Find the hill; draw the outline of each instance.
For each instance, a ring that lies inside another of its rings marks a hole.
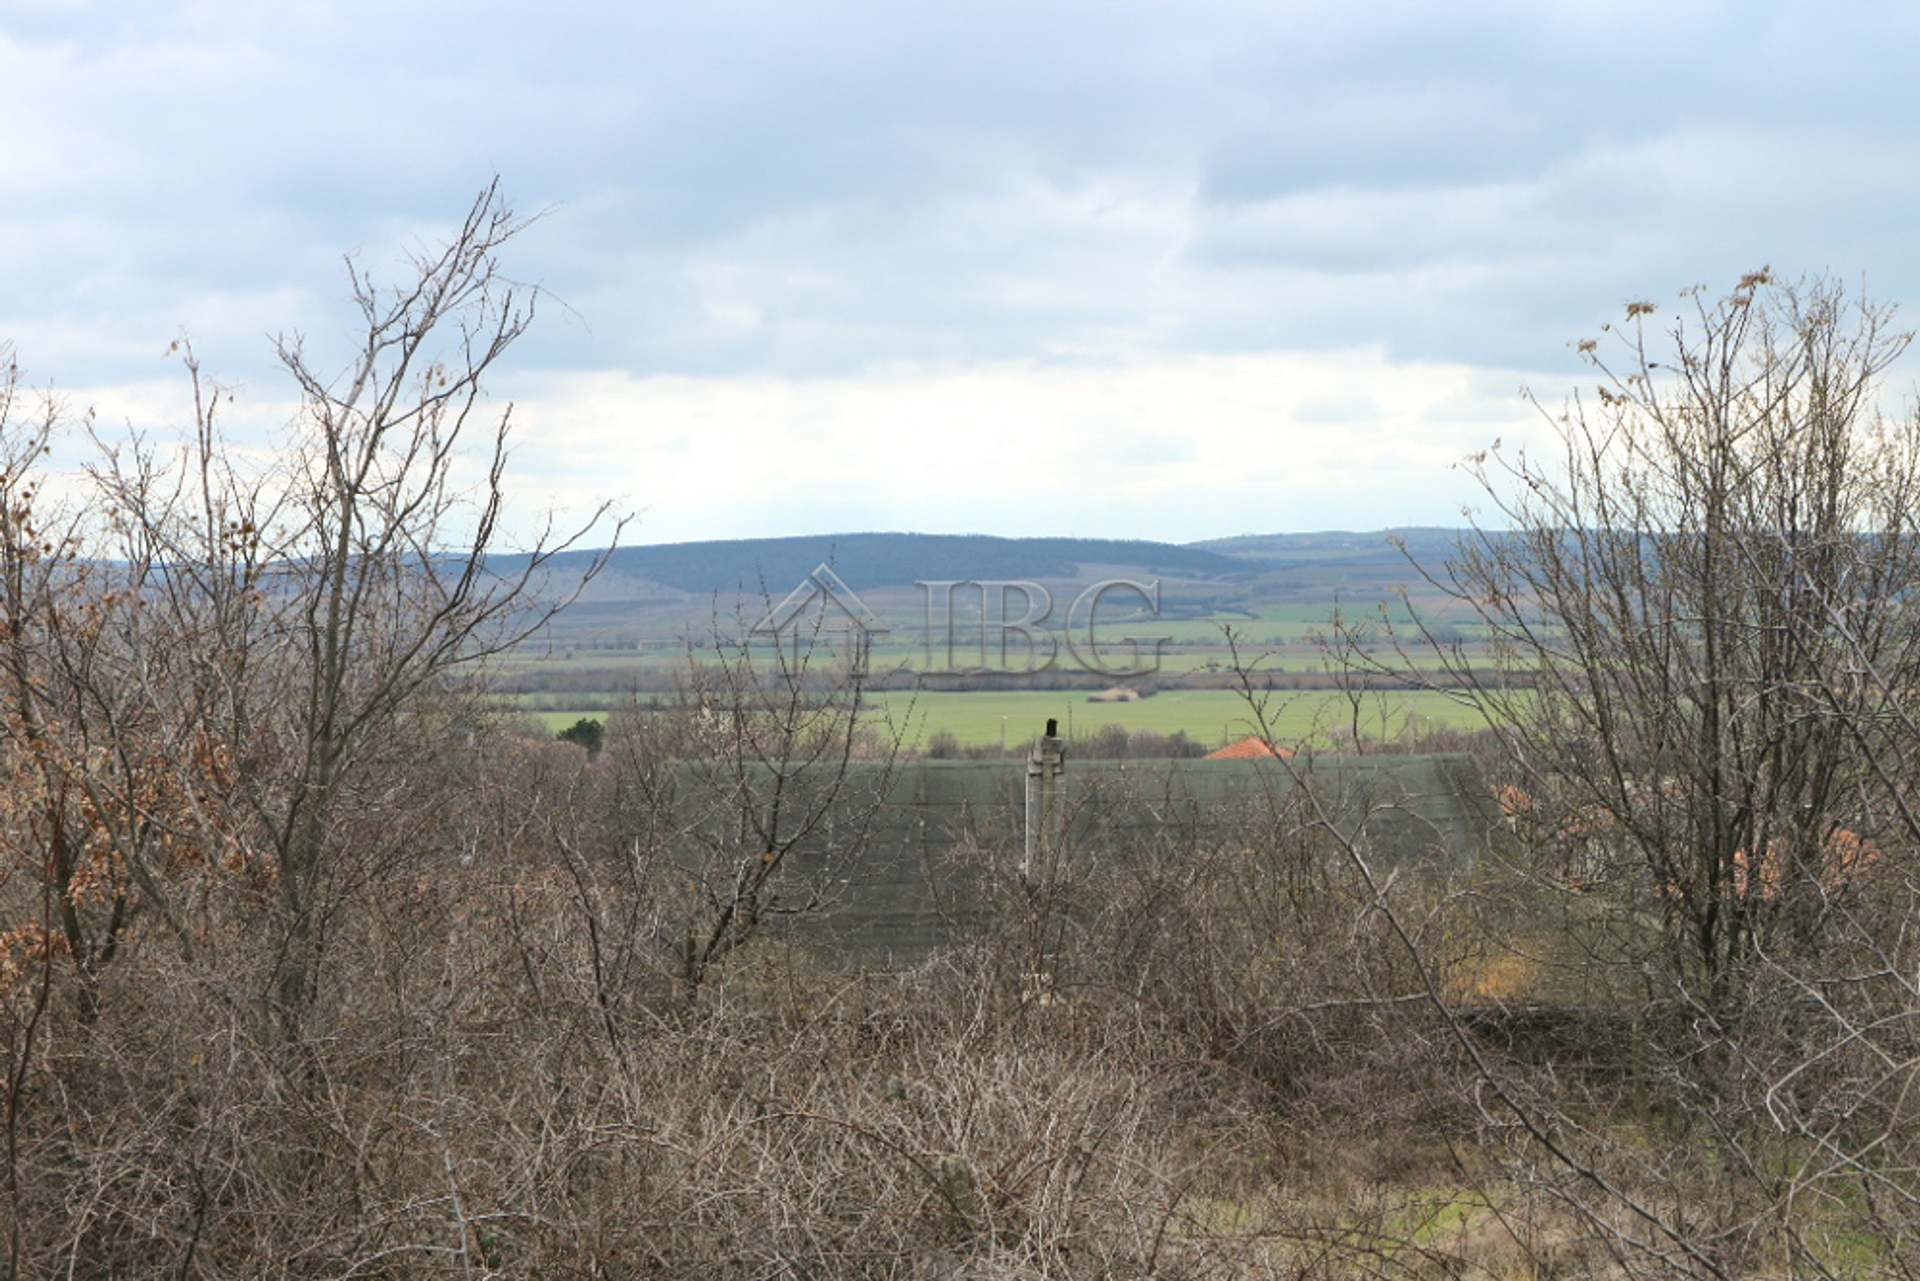
[[[556,594],[566,595],[602,557],[605,565],[542,634],[541,644],[594,645],[609,638],[616,649],[711,633],[717,618],[760,617],[825,564],[850,590],[893,622],[903,613],[924,621],[933,584],[956,584],[961,608],[971,590],[976,616],[985,610],[980,586],[1038,584],[1057,610],[1065,611],[1087,588],[1109,582],[1157,585],[1158,602],[1144,613],[1162,619],[1227,622],[1277,616],[1322,623],[1337,601],[1351,612],[1409,589],[1418,606],[1446,613],[1446,601],[1420,578],[1421,565],[1438,571],[1451,557],[1463,531],[1432,526],[1386,530],[1244,535],[1185,544],[1140,540],[873,532],[635,545],[606,550],[577,549],[551,557],[546,577]],[[525,555],[490,556],[488,568],[508,577],[525,570]],[[1022,600],[1017,589],[1005,604],[1017,610]]]
[[[1071,580],[1080,576],[1084,566],[1117,566],[1145,572],[1149,576],[1231,580],[1247,577],[1258,570],[1248,559],[1214,550],[1150,541],[865,532],[860,533],[628,546],[613,551],[606,568],[616,578],[650,583],[698,596],[739,593],[781,595],[820,564],[830,564],[843,579],[862,588],[908,586],[923,581]],[[596,553],[577,552],[555,559],[556,573],[587,564]]]

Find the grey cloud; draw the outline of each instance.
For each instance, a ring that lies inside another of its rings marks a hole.
[[[525,209],[554,206],[509,264],[556,297],[526,356],[551,367],[618,366],[638,371],[844,373],[879,364],[1382,343],[1397,354],[1537,365],[1627,295],[1734,275],[1759,261],[1866,275],[1876,290],[1920,299],[1905,240],[1919,207],[1916,116],[1904,79],[1920,13],[1793,4],[1693,6],[1085,4],[523,6],[435,0],[393,7],[25,6],[5,21],[0,107],[35,121],[0,174],[0,335],[102,368],[192,322],[243,365],[275,328],[321,329],[338,313],[340,252],[359,247],[377,263],[445,221],[497,170]]]

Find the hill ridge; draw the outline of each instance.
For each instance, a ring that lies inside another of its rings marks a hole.
[[[1172,577],[1235,580],[1259,568],[1244,558],[1202,548],[1151,540],[864,532],[634,545],[617,548],[608,556],[606,571],[696,594],[766,590],[780,595],[822,563],[832,565],[843,578],[862,587],[904,586],[919,581],[991,581],[1077,577],[1083,565],[1133,566]],[[560,574],[603,553],[581,550],[556,557],[552,568]],[[516,557],[500,557],[501,568],[511,568]]]

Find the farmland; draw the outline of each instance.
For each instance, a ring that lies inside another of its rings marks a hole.
[[[1051,717],[1070,741],[1111,725],[1169,735],[1180,733],[1208,749],[1263,730],[1254,710],[1240,693],[1222,690],[1172,690],[1134,702],[1091,702],[1082,692],[1046,690],[990,690],[969,692],[899,691],[869,695],[874,721],[908,749],[924,748],[935,733],[945,732],[967,747],[1022,746]],[[1392,738],[1433,728],[1478,728],[1480,723],[1472,712],[1440,691],[1392,691],[1369,695],[1363,702],[1361,730],[1368,738]],[[1328,745],[1334,731],[1350,727],[1352,708],[1342,695],[1321,691],[1275,691],[1264,696],[1265,733],[1286,744]],[[533,711],[541,723],[556,732],[583,718],[606,717],[607,704]]]
[[[1353,728],[1354,708],[1339,692],[1322,640],[1336,614],[1373,628],[1366,654],[1388,656],[1386,629],[1412,636],[1417,621],[1446,638],[1474,643],[1431,593],[1400,592],[1413,573],[1407,555],[1436,560],[1452,542],[1447,531],[1407,531],[1406,554],[1388,533],[1276,536],[1185,547],[1140,543],[873,535],[624,549],[539,636],[494,663],[491,680],[513,705],[558,729],[583,716],[604,716],[626,700],[670,704],[691,670],[744,643],[769,648],[768,619],[806,635],[816,654],[837,655],[857,614],[872,706],[910,749],[943,732],[971,748],[1018,743],[1051,717],[1073,736],[1112,725],[1185,736],[1209,748],[1257,730],[1257,716],[1240,690],[1244,673],[1261,692],[1266,731],[1292,743],[1328,742],[1330,730]],[[1471,716],[1441,692],[1405,689],[1367,694],[1358,729],[1369,737],[1390,737],[1409,728],[1468,726]],[[1110,686],[1136,689],[1138,701],[1094,702],[1089,696]]]

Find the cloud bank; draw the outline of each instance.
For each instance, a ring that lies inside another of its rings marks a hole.
[[[281,407],[268,336],[302,331],[319,350],[350,336],[341,254],[384,272],[447,228],[495,172],[522,211],[544,213],[513,247],[507,270],[547,291],[543,317],[496,390],[517,400],[526,491],[572,504],[591,494],[628,495],[646,540],[874,528],[1195,538],[1257,530],[1448,521],[1469,498],[1446,465],[1495,437],[1534,430],[1519,385],[1554,399],[1579,376],[1568,347],[1640,296],[1671,303],[1684,284],[1728,285],[1753,266],[1831,273],[1886,299],[1920,298],[1909,232],[1920,209],[1920,123],[1905,84],[1920,14],[1895,6],[1378,4],[560,4],[107,5],[44,0],[0,16],[0,331],[32,374],[93,403],[156,412],[135,389],[175,376],[161,354],[182,331],[253,408],[263,437]]]

